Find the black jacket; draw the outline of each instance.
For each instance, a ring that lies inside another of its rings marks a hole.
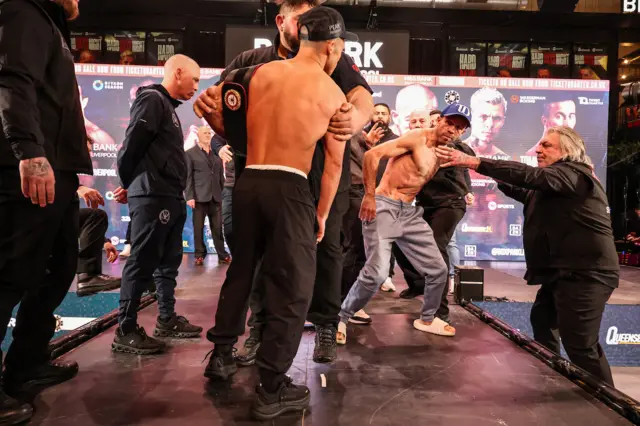
[[[524,219],[523,236],[528,275],[533,271],[553,270],[588,270],[619,271],[618,258],[615,247],[606,193],[599,181],[593,176],[590,167],[581,163],[560,161],[548,167],[538,168],[511,161],[492,160],[482,158],[477,171],[481,174],[492,177],[500,182],[498,187],[508,196],[524,204]]]
[[[241,53],[226,67],[220,77],[222,83],[229,73],[234,70],[283,59],[279,57],[278,52],[280,42],[278,33],[275,39],[273,45],[250,50]],[[343,53],[331,77],[345,95],[355,88],[361,86],[373,93],[368,84],[348,55]],[[322,143],[318,143],[314,153],[311,169],[309,175],[309,180],[314,198],[319,199],[321,177],[324,166],[324,151]],[[338,192],[348,190],[350,186],[350,150],[348,144],[343,157],[343,167]],[[246,158],[234,153],[235,173],[238,177],[246,165]],[[216,145],[212,140],[212,148],[217,154],[222,146],[219,141]]]
[[[130,122],[125,134],[125,139],[119,152],[117,161],[119,175],[123,188],[128,189],[128,197],[145,196],[155,196],[174,197],[182,199],[186,186],[187,171],[182,128],[175,110],[181,103],[171,97],[162,85],[156,84],[139,88],[130,110]]]
[[[417,196],[417,204],[426,208],[448,207],[455,208],[466,209],[465,195],[471,192],[471,183],[468,169],[456,167],[448,167],[446,168],[440,168],[433,177],[421,190]],[[474,151],[466,144],[459,140],[452,144],[452,147],[469,155],[475,156]]]
[[[219,203],[221,202],[222,189],[224,184],[224,177],[222,160],[212,151],[208,154],[199,146],[197,145],[186,151],[187,169],[187,179],[185,195],[187,200],[194,200],[197,202],[209,202],[212,200]]]
[[[0,167],[17,168],[19,160],[46,156],[54,170],[88,174],[92,174],[92,165],[87,146],[87,139],[72,54],[69,49],[69,35],[63,10],[53,2],[46,0],[0,0],[0,121],[2,129],[0,133]]]

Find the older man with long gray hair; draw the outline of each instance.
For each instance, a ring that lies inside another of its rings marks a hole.
[[[499,182],[498,187],[508,196],[524,204],[524,225],[523,232],[527,269],[525,277],[529,285],[541,285],[531,312],[531,320],[535,340],[560,355],[559,335],[569,358],[572,362],[613,387],[610,367],[599,341],[599,331],[605,305],[619,282],[619,266],[613,237],[606,193],[593,172],[593,165],[585,150],[584,142],[578,133],[568,127],[553,127],[548,129],[536,149],[538,168],[516,162],[473,157],[447,147],[437,147],[438,156],[447,163],[442,166],[455,166],[472,168],[481,174],[492,177]]]

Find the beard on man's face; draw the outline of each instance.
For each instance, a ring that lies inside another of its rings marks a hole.
[[[283,30],[283,36],[287,45],[291,48],[291,52],[297,52],[299,48],[300,43],[297,37],[285,30],[284,32]]]
[[[71,21],[75,19],[79,16],[78,0],[52,0],[64,9],[67,20]]]

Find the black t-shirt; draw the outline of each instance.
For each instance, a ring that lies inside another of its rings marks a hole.
[[[280,45],[279,34],[275,38],[273,45],[250,50],[241,53],[227,66],[221,75],[220,82],[224,81],[227,75],[233,70],[284,59],[278,56],[278,49]],[[355,88],[361,86],[371,93],[373,92],[353,61],[348,55],[343,53],[334,72],[331,77],[341,89],[345,95]],[[321,176],[324,165],[324,150],[322,142],[317,144],[313,158],[311,170],[309,174],[309,180],[314,197],[319,198]],[[350,186],[350,146],[347,142],[343,162],[343,167],[338,192],[348,190]],[[240,174],[245,167],[246,159],[234,154],[236,177]],[[217,153],[220,147],[212,146]]]

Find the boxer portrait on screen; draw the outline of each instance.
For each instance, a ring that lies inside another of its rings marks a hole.
[[[423,110],[430,111],[438,108],[438,103],[436,95],[427,87],[421,84],[412,84],[401,89],[396,96],[396,100],[395,109],[392,113],[393,122],[396,123],[392,127],[393,132],[401,136],[409,131],[409,123],[413,112],[417,110]]]
[[[569,97],[565,95],[563,96],[549,99],[543,106],[543,113],[541,117],[541,121],[543,126],[542,140],[549,129],[558,126],[565,126],[574,129],[576,125],[576,103]],[[536,149],[539,143],[539,141],[524,154],[528,157],[536,157]]]
[[[470,103],[472,114],[471,136],[464,141],[468,145],[473,149],[477,156],[495,159],[506,160],[511,158],[494,144],[505,123],[507,108],[507,102],[504,96],[497,90],[493,88],[485,87],[478,90],[472,95]]]

